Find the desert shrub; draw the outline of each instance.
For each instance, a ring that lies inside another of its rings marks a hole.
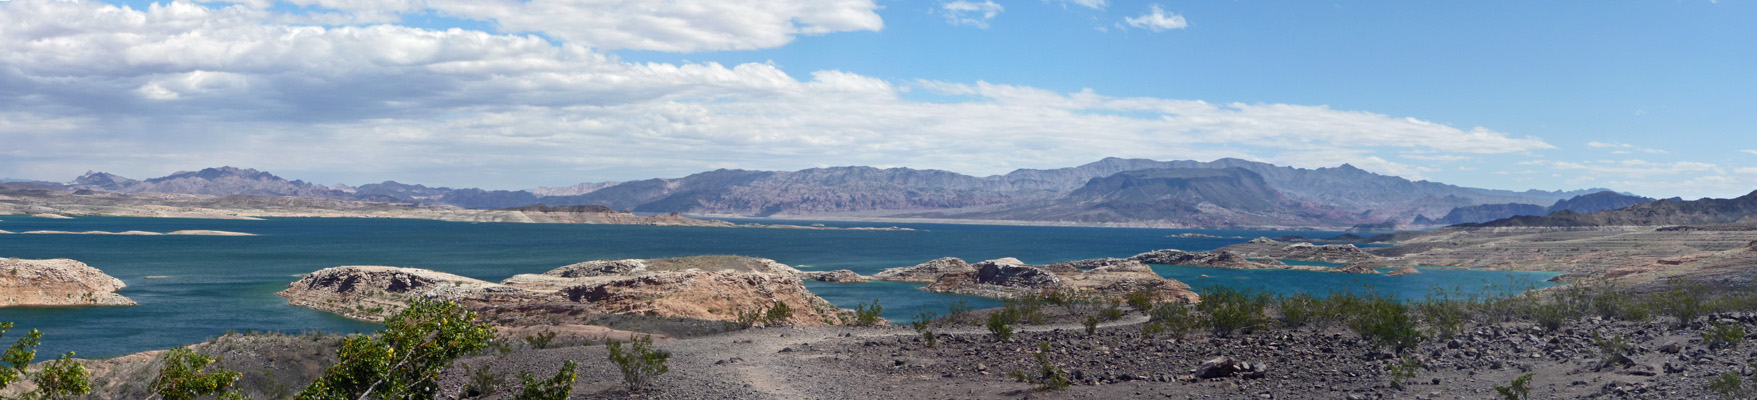
[[[937,335],[931,330],[933,322],[937,316],[935,312],[928,310],[923,310],[915,315],[914,320],[911,321],[911,325],[918,333],[926,343],[929,348],[933,348],[937,347]]]
[[[1103,321],[1116,321],[1122,319],[1124,315],[1123,311],[1117,303],[1109,303],[1105,308],[1100,311],[1099,316]]]
[[[1535,374],[1527,373],[1517,377],[1507,386],[1495,386],[1495,391],[1506,400],[1528,400],[1530,396],[1529,382]]]
[[[1718,322],[1712,322],[1710,328],[1705,332],[1700,335],[1707,345],[1712,348],[1719,348],[1733,346],[1743,341],[1746,335],[1746,331],[1742,325],[1736,324],[1725,324]]]
[[[1361,303],[1356,305],[1348,324],[1350,329],[1380,347],[1390,347],[1397,352],[1415,348],[1424,338],[1417,329],[1415,321],[1409,314],[1407,306],[1391,298],[1376,295],[1365,297]]]
[[[437,391],[437,383],[432,380],[459,357],[484,349],[493,337],[495,329],[477,318],[477,314],[451,302],[436,302],[418,300],[385,322],[385,327],[375,335],[354,336],[346,339],[338,353],[340,361],[329,369],[316,381],[295,396],[301,400],[330,400],[372,398],[381,399],[432,399]]]
[[[459,398],[483,398],[498,393],[505,380],[492,372],[488,366],[472,367],[465,365],[466,374],[469,378],[461,393]]]
[[[1279,313],[1279,321],[1283,327],[1296,328],[1311,324],[1322,318],[1326,311],[1323,306],[1325,302],[1307,293],[1300,293],[1290,296],[1276,296],[1275,305]]]
[[[555,332],[543,332],[532,335],[526,335],[523,339],[532,349],[549,349],[554,343],[554,339],[558,334]]]
[[[1010,309],[1005,309],[989,314],[989,315],[985,326],[997,341],[1009,341],[1014,331],[1011,325],[1015,322],[1016,314]]]
[[[1611,367],[1625,367],[1632,366],[1636,363],[1629,358],[1630,348],[1622,337],[1614,336],[1606,338],[1595,335],[1593,339],[1603,358],[1598,366],[1599,369]]]
[[[1661,294],[1652,297],[1650,301],[1650,308],[1663,315],[1667,315],[1675,318],[1680,326],[1688,324],[1709,311],[1710,304],[1701,296],[1703,290],[1702,285],[1678,279],[1668,280],[1668,289]]]
[[[764,321],[766,325],[779,325],[785,323],[793,314],[793,310],[784,302],[777,302],[764,314]],[[876,306],[876,299],[874,303]]]
[[[1530,317],[1536,325],[1548,331],[1558,331],[1569,319],[1577,317],[1565,303],[1555,302],[1538,302],[1529,309]]]
[[[1269,296],[1221,286],[1210,286],[1204,290],[1203,301],[1197,304],[1197,308],[1208,315],[1208,326],[1216,336],[1226,336],[1237,329],[1261,327],[1267,320],[1264,311],[1269,300]]]
[[[1418,359],[1411,355],[1405,355],[1399,362],[1388,365],[1390,379],[1389,383],[1392,388],[1403,389],[1403,385],[1407,380],[1415,377],[1424,366]]]
[[[1124,299],[1129,306],[1140,312],[1145,312],[1151,310],[1153,306],[1152,297],[1153,293],[1145,289],[1138,289],[1124,295]]]
[[[1035,325],[1046,324],[1048,320],[1047,316],[1043,311],[1043,307],[1045,303],[1043,297],[1035,294],[1027,294],[1027,295],[1010,298],[1004,300],[1003,307],[1008,310],[1012,310],[1015,314],[1014,322]]]
[[[1094,335],[1098,326],[1102,321],[1099,316],[1093,315],[1095,316],[1088,316],[1082,323],[1088,335]]]
[[[211,395],[222,394],[221,398],[240,398],[240,394],[234,391],[225,393],[242,375],[238,372],[225,369],[217,369],[211,372],[203,373],[204,369],[217,361],[214,357],[198,354],[185,347],[181,347],[170,350],[163,357],[164,367],[150,385],[151,390],[160,398],[166,400],[188,400]]]
[[[877,298],[869,304],[865,303],[857,304],[855,311],[857,325],[868,326],[873,326],[880,325],[883,319],[882,316],[883,307],[878,303]]]
[[[606,342],[610,361],[617,366],[624,378],[624,383],[630,391],[638,391],[645,387],[656,377],[670,371],[667,362],[671,354],[667,351],[651,349],[653,342],[650,335],[632,338],[626,351],[621,341],[613,340]]]
[[[947,307],[947,317],[952,324],[961,325],[969,322],[969,313],[975,309],[963,299],[958,299]]]
[[[52,399],[66,399],[87,394],[91,392],[90,374],[83,365],[72,360],[73,352],[66,353],[56,360],[45,363],[34,373],[29,371],[42,335],[38,330],[33,329],[7,348],[0,358],[0,389],[4,389],[21,381],[28,380],[37,385],[35,389],[19,394],[19,398]],[[9,331],[14,325],[10,322],[0,323],[0,336]]]
[[[1048,342],[1042,342],[1034,357],[1038,363],[1038,369],[1035,374],[1025,372],[1021,370],[1014,370],[1010,375],[1019,382],[1037,384],[1039,390],[1059,390],[1067,388],[1071,383],[1068,379],[1064,370],[1057,367],[1050,361],[1048,356],[1051,350]]]
[[[1156,306],[1149,313],[1149,322],[1143,325],[1143,336],[1150,337],[1164,333],[1168,333],[1177,338],[1183,338],[1189,333],[1206,325],[1206,320],[1190,312],[1190,308],[1182,304],[1164,303]]]
[[[1722,395],[1728,398],[1738,399],[1747,397],[1750,393],[1750,389],[1745,386],[1741,375],[1734,371],[1727,371],[1710,380],[1704,387],[1708,390]]]
[[[565,362],[555,376],[545,380],[537,380],[527,372],[520,374],[523,385],[521,392],[513,399],[518,400],[566,400],[571,393],[572,385],[577,377],[575,370],[578,364],[571,360]]]

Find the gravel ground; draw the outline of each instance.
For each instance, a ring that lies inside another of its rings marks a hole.
[[[997,342],[986,331],[971,327],[942,328],[938,346],[929,349],[912,329],[839,327],[754,329],[707,337],[661,342],[656,347],[672,352],[670,370],[647,389],[633,394],[622,388],[620,375],[607,360],[603,345],[523,351],[463,360],[461,364],[509,375],[528,370],[539,376],[549,376],[565,359],[581,362],[574,398],[653,398],[657,399],[982,398],[1367,399],[1497,399],[1494,386],[1504,386],[1522,373],[1533,373],[1531,398],[1721,398],[1704,388],[1709,379],[1728,370],[1751,374],[1750,362],[1757,361],[1757,346],[1750,342],[1710,349],[1699,336],[1708,328],[1705,323],[1679,328],[1662,322],[1639,323],[1578,320],[1552,333],[1523,322],[1470,327],[1455,340],[1428,340],[1411,353],[1426,366],[1400,389],[1390,387],[1388,367],[1402,359],[1374,348],[1343,328],[1268,329],[1218,338],[1202,331],[1180,340],[1165,336],[1144,339],[1139,328],[1146,317],[1133,314],[1088,336],[1078,324],[1026,326],[1009,342]],[[1035,353],[1042,342],[1051,344],[1051,362],[1065,371],[1075,385],[1063,390],[1038,390],[1034,385],[1011,380],[1010,371],[1036,369]],[[1263,376],[1195,379],[1189,375],[1206,360],[1222,356],[1266,366]],[[1598,368],[1604,357],[1594,341],[1595,336],[1624,338],[1634,365]],[[1757,314],[1732,314],[1710,318],[1749,327],[1757,322]],[[466,367],[448,372],[445,387],[462,388],[468,381]],[[505,390],[486,398],[510,397]]]

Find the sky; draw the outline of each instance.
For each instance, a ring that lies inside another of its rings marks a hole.
[[[1070,167],[1108,157],[1209,160],[1231,157],[1309,168],[1348,164],[1377,173],[1476,187],[1517,190],[1607,188],[1653,197],[1735,197],[1757,187],[1757,2],[1672,0],[1608,2],[1200,1],[1045,0],[1003,1],[743,0],[246,0],[201,2],[0,0],[0,177],[67,181],[90,169],[139,179],[222,165],[261,169],[292,179],[357,185],[387,180],[443,186],[514,189],[680,176],[718,168],[782,170],[851,165],[940,169],[981,176],[1019,169]]]

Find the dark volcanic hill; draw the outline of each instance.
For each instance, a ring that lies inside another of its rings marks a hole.
[[[106,173],[88,173],[73,181],[72,186],[77,189],[102,190],[127,193],[151,192],[214,195],[249,195],[282,196],[336,199],[352,199],[351,194],[345,191],[297,180],[289,181],[269,173],[255,170],[230,167],[179,172],[163,177],[138,181]]]
[[[1622,209],[1601,211],[1587,214],[1564,210],[1545,216],[1520,216],[1477,224],[1466,224],[1459,227],[1521,227],[1544,226],[1570,227],[1613,226],[1656,226],[1749,223],[1757,223],[1757,191],[1743,196],[1731,199],[1703,199],[1691,201],[1680,201],[1669,199],[1636,204]]]

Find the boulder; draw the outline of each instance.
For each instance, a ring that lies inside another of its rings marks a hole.
[[[1260,378],[1264,376],[1267,368],[1265,364],[1238,361],[1226,356],[1221,356],[1206,361],[1191,373],[1196,379],[1211,379],[1228,377],[1241,374],[1248,378]]]
[[[137,305],[134,301],[115,293],[126,286],[123,282],[81,262],[67,259],[31,260],[11,258],[0,259],[0,307],[19,306],[58,306],[89,305],[110,306]]]
[[[943,275],[970,272],[974,272],[975,268],[961,259],[953,257],[944,257],[913,266],[887,269],[874,275],[871,279],[885,281],[930,283],[938,281]]]

